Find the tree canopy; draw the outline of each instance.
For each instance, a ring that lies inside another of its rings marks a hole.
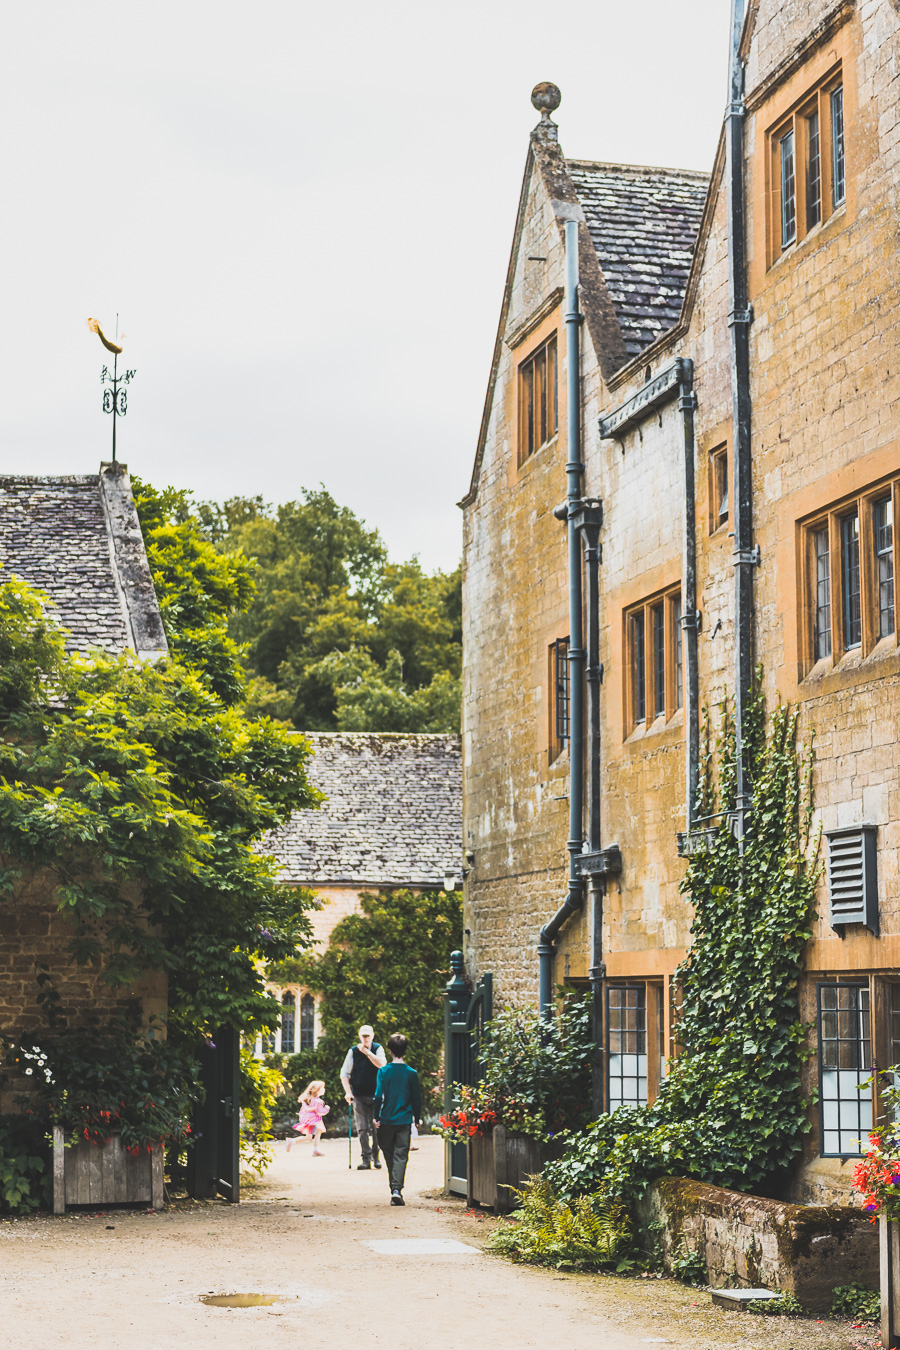
[[[322,488],[302,491],[301,499],[273,508],[260,497],[236,497],[222,504],[200,503],[194,510],[207,540],[235,569],[235,585],[252,559],[256,591],[249,603],[234,607],[226,629],[231,640],[245,646],[250,680],[246,696],[248,709],[289,721],[302,730],[455,731],[459,725],[461,652],[461,572],[426,574],[416,558],[401,564],[391,562],[380,536]],[[182,495],[179,508],[189,517],[190,507]]]
[[[409,1038],[408,1061],[419,1071],[427,1110],[437,1106],[443,1047],[443,993],[448,977],[450,952],[462,943],[462,894],[428,889],[418,893],[403,889],[359,896],[360,911],[347,916],[335,926],[325,951],[304,953],[294,960],[272,963],[269,977],[276,982],[300,981],[305,987],[320,993],[324,1035],[312,1053],[298,1056],[300,1073],[322,1075],[332,1101],[341,1097],[340,1068],[349,1047],[358,1041],[358,1027],[364,1022],[371,1023],[382,1046],[393,1031],[400,1031]]]
[[[110,985],[128,985],[146,969],[161,968],[168,975],[170,1029],[193,1035],[225,1022],[241,1028],[274,1022],[278,1008],[265,992],[261,960],[288,956],[309,942],[309,893],[278,884],[272,862],[256,850],[263,833],[319,799],[307,780],[308,742],[268,719],[249,717],[241,706],[244,690],[239,648],[226,630],[231,613],[248,602],[253,587],[245,558],[220,554],[188,517],[183,497],[140,486],[138,500],[171,655],[156,664],[98,654],[88,661],[67,655],[61,634],[47,620],[40,595],[16,577],[4,576],[0,591],[0,903],[14,897],[23,877],[40,872],[52,882],[55,899],[72,921],[72,951],[80,962],[99,962]]]

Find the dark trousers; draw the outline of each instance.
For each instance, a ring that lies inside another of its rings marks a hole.
[[[352,1104],[355,1124],[360,1143],[363,1162],[373,1162],[377,1160],[378,1154],[378,1142],[374,1124],[374,1098],[368,1097],[354,1096]]]
[[[411,1139],[411,1123],[400,1125],[393,1125],[382,1123],[378,1130],[377,1135],[388,1170],[390,1188],[392,1192],[403,1190]]]

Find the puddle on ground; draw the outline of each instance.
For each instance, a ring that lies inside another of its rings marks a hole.
[[[217,1295],[210,1294],[199,1296],[199,1301],[204,1304],[215,1307],[234,1308],[250,1308],[268,1306],[284,1301],[283,1296],[257,1293],[237,1293]]]

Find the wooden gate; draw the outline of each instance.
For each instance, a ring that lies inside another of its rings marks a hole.
[[[240,1144],[240,1036],[232,1027],[219,1028],[212,1046],[205,1045],[200,1049],[201,1081],[205,1091],[205,1100],[195,1111],[192,1127],[195,1142],[188,1152],[187,1184],[189,1195],[198,1198],[208,1198],[217,1195],[236,1203],[240,1198],[239,1150]]]
[[[458,1103],[453,1091],[453,1083],[475,1085],[479,1080],[478,1048],[485,1026],[492,1016],[492,974],[485,974],[473,991],[466,977],[462,951],[454,951],[451,955],[452,976],[446,988],[445,1005],[444,1067],[445,1071],[444,1112],[452,1111]],[[445,1183],[449,1192],[463,1196],[467,1195],[467,1153],[465,1144],[448,1143],[445,1154]]]

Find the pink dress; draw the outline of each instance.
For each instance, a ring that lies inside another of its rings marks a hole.
[[[321,1097],[313,1097],[308,1104],[302,1104],[298,1120],[293,1126],[293,1130],[306,1133],[310,1136],[313,1136],[317,1128],[322,1125],[323,1117],[330,1111],[330,1107],[325,1103]]]

